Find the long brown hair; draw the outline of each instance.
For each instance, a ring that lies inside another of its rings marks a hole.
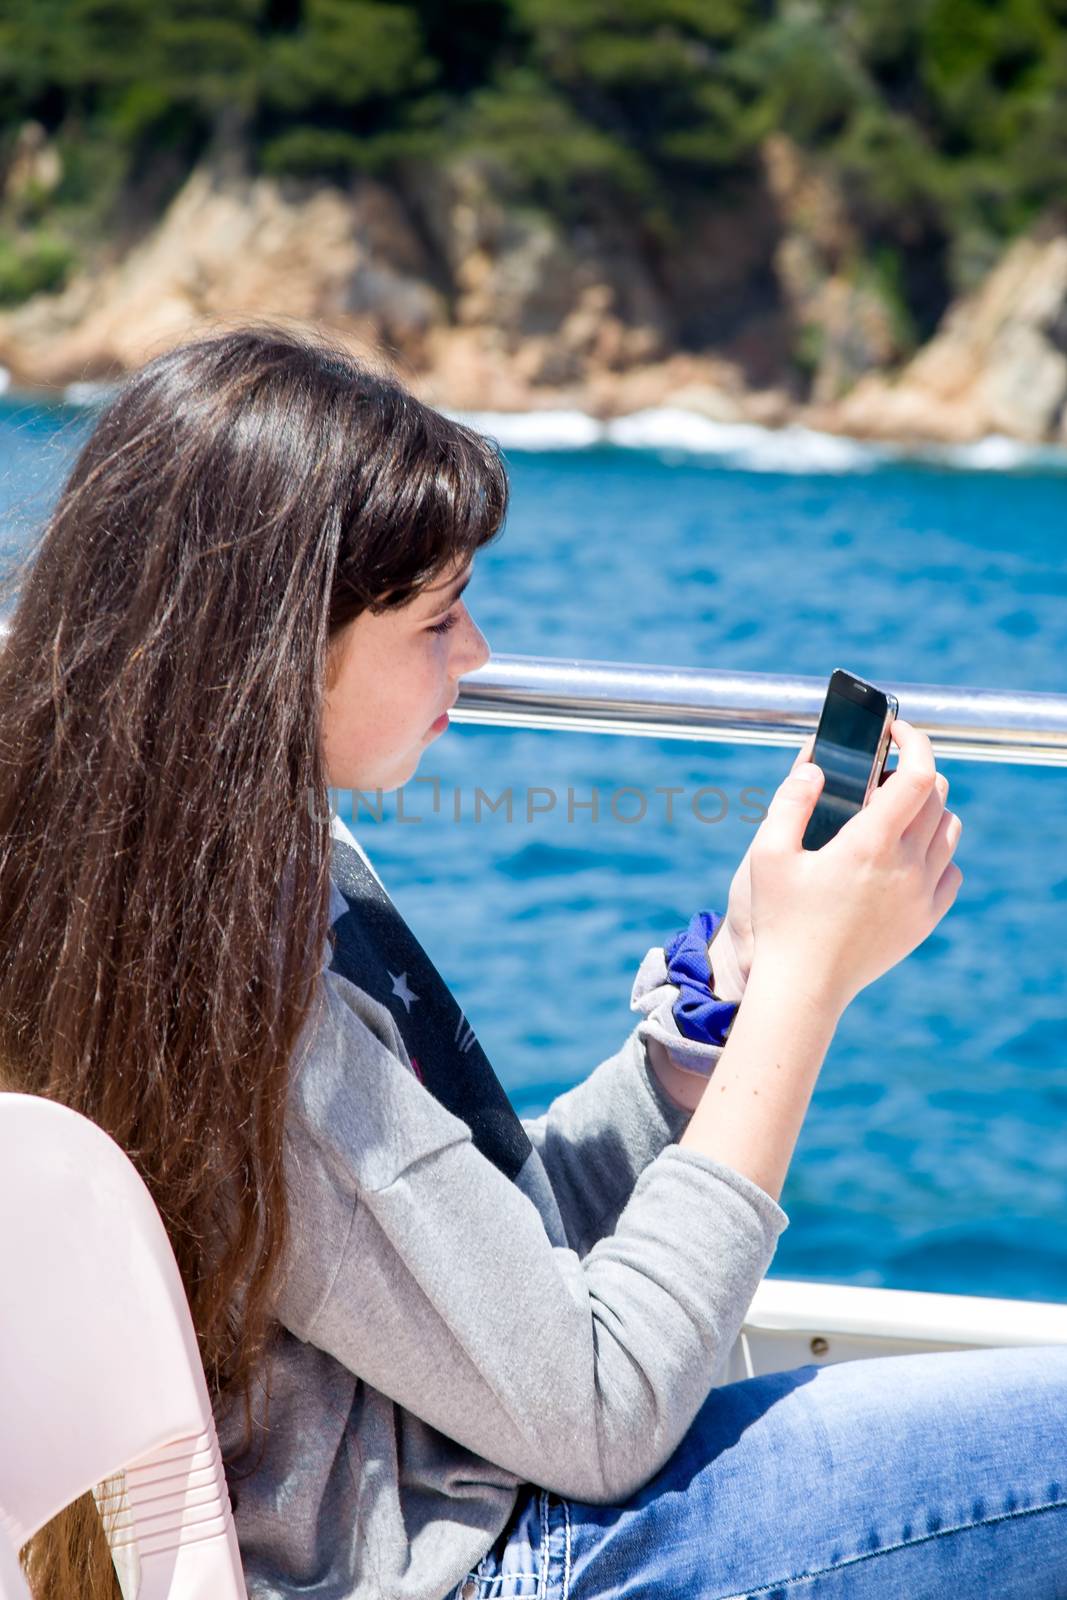
[[[215,1408],[244,1399],[270,1347],[272,1282],[287,1245],[282,1153],[289,1061],[313,1005],[328,923],[329,809],[318,716],[337,631],[364,611],[397,607],[468,559],[500,530],[507,504],[506,474],[495,448],[324,338],[260,323],[190,341],[153,359],[124,383],[85,441],[43,534],[7,585],[17,600],[0,657],[0,1082],[71,1105],[104,1128],[129,1154],[153,1195],[177,1255]],[[37,1600],[70,1600],[118,1594],[91,1498],[85,1496],[32,1539],[23,1557]]]

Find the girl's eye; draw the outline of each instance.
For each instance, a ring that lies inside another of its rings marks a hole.
[[[428,631],[436,633],[445,633],[455,625],[459,618],[455,613],[451,613],[440,622],[429,626]]]

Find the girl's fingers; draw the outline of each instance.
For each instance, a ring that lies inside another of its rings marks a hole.
[[[962,830],[962,821],[956,813],[945,811],[933,835],[926,854],[926,859],[932,875],[940,876],[956,850]]]
[[[949,786],[948,780],[940,772],[936,777],[934,787],[916,818],[905,831],[902,839],[921,857],[927,856],[934,838],[946,814],[945,803]]]
[[[891,738],[899,747],[899,763],[884,784],[876,787],[866,810],[871,823],[878,824],[890,838],[899,839],[918,815],[931,795],[936,793],[937,773],[929,737],[898,717],[891,726]]]
[[[963,879],[962,871],[955,862],[950,862],[945,868],[936,886],[933,897],[933,910],[939,922],[954,902]]]
[[[807,738],[794,759],[790,770],[793,771],[800,765],[810,760],[815,741],[815,733]]]

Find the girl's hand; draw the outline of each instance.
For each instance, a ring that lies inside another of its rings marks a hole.
[[[709,959],[713,972],[715,994],[726,1001],[739,1002],[743,994],[751,968],[754,947],[751,922],[750,845],[731,882],[727,909],[724,920],[709,947]],[[791,772],[810,759],[815,740],[813,733],[804,743],[792,763]]]
[[[815,781],[806,781],[796,766],[775,794],[749,852],[753,962],[782,964],[803,977],[825,999],[844,1009],[856,995],[924,941],[954,902],[964,875],[952,860],[963,826],[958,816],[945,810],[948,782],[936,769],[929,737],[899,718],[892,724],[891,737],[900,752],[898,765],[875,790],[867,806],[848,820],[835,836],[817,851],[804,850],[801,840],[823,784],[821,768],[808,766]]]

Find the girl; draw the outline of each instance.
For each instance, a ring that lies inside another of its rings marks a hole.
[[[502,527],[507,482],[490,445],[325,343],[260,326],[194,341],[153,360],[124,386],[88,438],[24,575],[0,667],[0,1057],[7,1086],[58,1098],[99,1122],[130,1154],[153,1192],[181,1266],[216,1411],[252,1600],[483,1600],[490,1596],[899,1596],[1067,1594],[1067,1474],[1062,1431],[1067,1351],[1051,1348],[884,1359],[716,1384],[787,1218],[777,1202],[811,1092],[838,1019],[852,998],[927,937],[957,896],[959,831],[925,736],[898,720],[899,768],[826,848],[800,848],[822,774],[798,760],[733,880],[727,919],[696,958],[713,1012],[712,976],[740,1006],[727,1040],[680,1031],[666,947],[645,956],[631,1001],[643,1016],[618,1051],[537,1119],[516,1119],[467,1022],[359,850],[329,829],[327,787],[393,787],[408,780],[486,644],[460,598],[477,553]],[[108,1555],[88,1496],[33,1539],[24,1557],[38,1600],[113,1594]]]

